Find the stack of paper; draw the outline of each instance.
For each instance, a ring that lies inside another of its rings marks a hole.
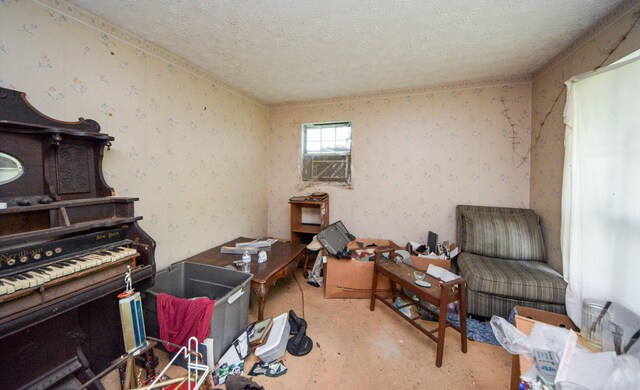
[[[461,278],[460,276],[449,271],[441,267],[430,264],[428,267],[427,272],[429,275],[444,282],[449,282]]]
[[[277,242],[277,239],[262,238],[258,238],[258,239],[248,242],[242,243],[238,243],[237,242],[236,247],[245,248],[263,248],[270,247],[273,243]]]

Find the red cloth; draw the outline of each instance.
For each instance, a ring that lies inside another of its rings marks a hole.
[[[190,299],[180,298],[164,293],[159,293],[156,299],[157,305],[157,317],[160,333],[160,338],[178,345],[187,346],[189,337],[195,336],[201,344],[209,334],[210,328],[210,323],[214,309],[215,301],[207,298]],[[179,351],[179,348],[165,344],[166,349],[171,352]]]

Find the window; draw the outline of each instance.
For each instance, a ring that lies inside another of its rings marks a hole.
[[[335,123],[318,123],[304,124],[302,130],[302,181],[308,181],[332,182],[349,184],[351,180],[351,122],[337,122]]]
[[[565,303],[568,315],[579,327],[582,317],[583,297],[615,302],[636,313],[640,313],[640,285],[637,280],[640,270],[640,262],[630,260],[637,258],[637,243],[640,236],[640,209],[637,201],[640,194],[640,113],[638,109],[640,105],[640,56],[630,56],[609,66],[571,78],[567,83],[567,101],[565,109],[565,150],[562,195],[561,225],[563,272],[568,284]]]

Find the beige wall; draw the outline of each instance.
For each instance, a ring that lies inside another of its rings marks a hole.
[[[386,237],[402,242],[425,239],[427,230],[435,230],[445,239],[454,239],[454,205],[466,203],[529,207],[529,203],[543,217],[543,227],[551,264],[558,270],[561,265],[559,242],[563,144],[562,112],[565,98],[563,93],[536,141],[541,122],[568,77],[594,68],[634,21],[633,15],[640,7],[637,0],[628,0],[533,77],[533,94],[530,84],[491,85],[466,83],[399,96],[373,96],[367,99],[350,99],[269,108],[193,68],[194,66],[75,8],[45,0],[49,7],[25,0],[0,4],[0,86],[26,91],[31,102],[45,114],[70,121],[80,116],[97,120],[116,140],[105,158],[105,175],[119,195],[140,197],[136,213],[145,217],[141,224],[158,242],[157,262],[161,267],[241,234],[288,236],[289,224],[288,197],[321,189],[331,194],[331,221],[342,219],[356,235]],[[354,190],[328,186],[300,189],[297,170],[301,123],[332,120],[352,120],[354,128]],[[640,28],[636,27],[607,63],[640,48]],[[505,98],[520,138],[514,152],[500,98]],[[520,165],[520,157],[529,148],[530,120],[534,130],[530,180],[528,162]]]
[[[442,239],[454,240],[455,236],[455,205],[470,204],[529,207],[529,163],[520,164],[520,157],[529,148],[530,128],[531,85],[526,81],[518,84],[504,85],[486,85],[468,88],[469,82],[452,85],[446,90],[435,90],[411,95],[380,97],[351,101],[343,99],[338,101],[272,108],[270,124],[269,199],[269,235],[288,237],[290,228],[288,199],[292,196],[320,190],[330,193],[331,222],[342,220],[350,231],[357,236],[390,238],[403,245],[409,240],[425,240],[428,229],[437,232]],[[353,139],[354,189],[326,185],[305,189],[299,187],[298,161],[301,142],[301,127],[304,122],[352,121]],[[517,124],[518,145],[514,149],[501,98],[505,99],[510,115]]]
[[[76,20],[79,11],[73,7],[63,14],[30,1],[0,3],[0,86],[27,92],[29,100],[43,113],[58,119],[74,120],[81,116],[97,120],[105,131],[116,138],[111,151],[106,152],[104,168],[106,179],[119,195],[140,197],[135,213],[144,217],[140,224],[158,243],[156,257],[158,265],[162,267],[240,235],[264,235],[267,228],[267,162],[268,110],[263,105],[206,78],[187,71],[175,62],[152,53],[162,51],[148,45],[134,45],[135,37],[128,41],[114,37],[121,32],[96,22],[98,30]]]
[[[561,271],[562,263],[560,245],[561,204],[564,148],[564,133],[563,112],[567,95],[563,93],[554,107],[553,102],[563,89],[564,82],[573,76],[592,70],[602,62],[638,18],[634,13],[640,11],[640,2],[635,0],[624,2],[613,12],[591,28],[587,33],[534,75],[533,81],[532,122],[533,133],[532,138],[533,150],[531,164],[531,208],[541,215],[543,229],[550,265],[556,269]],[[605,63],[607,65],[640,48],[640,25],[636,25],[627,38]],[[553,105],[553,109],[542,130],[540,124]],[[541,134],[539,140],[535,141],[537,134]]]

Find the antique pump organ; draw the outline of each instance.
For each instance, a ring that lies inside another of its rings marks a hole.
[[[21,92],[0,87],[0,352],[0,388],[48,388],[67,380],[85,381],[124,352],[116,294],[124,289],[124,276],[129,266],[135,289],[142,291],[152,285],[155,272],[155,241],[137,225],[141,217],[133,215],[135,198],[115,197],[113,189],[106,184],[102,171],[103,153],[115,138],[101,132],[98,122],[81,118],[76,122],[65,122],[49,118],[32,107]]]

